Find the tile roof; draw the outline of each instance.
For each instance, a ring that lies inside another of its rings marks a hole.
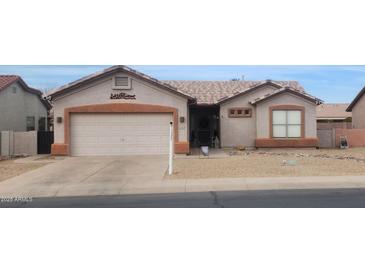
[[[178,81],[171,80],[169,81],[161,81],[167,84],[175,87],[182,92],[196,98],[198,104],[216,104],[224,99],[232,97],[237,95],[257,86],[270,82],[271,83],[282,87],[287,86],[292,88],[300,92],[304,92],[304,88],[296,81],[272,81],[268,80],[264,81],[184,81],[186,80]]]
[[[256,104],[269,98],[280,94],[285,92],[289,92],[297,95],[304,98],[317,104],[321,104],[322,102],[321,100],[303,91],[301,91],[288,87],[285,87],[278,89],[268,93],[249,102],[252,104]]]
[[[49,93],[47,95],[52,99],[76,88],[82,85],[118,71],[126,72],[170,90],[175,93],[186,97],[191,100],[196,100],[196,104],[217,104],[225,100],[243,93],[261,85],[269,83],[277,88],[288,87],[300,93],[305,93],[304,88],[296,81],[273,81],[269,80],[263,81],[201,81],[179,80],[168,80],[164,81],[156,79],[135,70],[123,65],[116,65],[92,74],[53,90]]]
[[[352,117],[352,115],[350,112],[346,112],[347,107],[348,109],[349,104],[345,104],[341,103],[343,104],[323,104],[319,106],[317,106],[316,112],[317,114],[317,118],[345,118]]]
[[[19,79],[20,77],[16,75],[0,75],[0,91],[4,89]]]

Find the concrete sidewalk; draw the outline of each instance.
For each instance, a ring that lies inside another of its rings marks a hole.
[[[230,178],[208,179],[203,179],[171,180],[167,179],[160,182],[149,183],[143,182],[135,182],[122,188],[119,194],[147,194],[195,192],[249,190],[278,190],[301,189],[315,189],[348,188],[365,188],[365,176],[317,176],[315,177],[274,177],[252,178]]]
[[[273,190],[296,189],[318,189],[341,188],[365,188],[365,176],[317,176],[313,177],[273,177],[251,178],[230,178],[208,179],[171,180],[171,181],[166,180],[165,183],[169,184],[184,183],[186,192],[215,191],[249,190]]]
[[[114,182],[109,184],[105,179],[100,178],[100,182],[95,181],[91,184],[70,183],[60,188],[55,186],[46,186],[35,188],[31,188],[31,190],[23,190],[18,188],[14,191],[2,191],[0,181],[0,197],[60,197],[83,196],[112,195],[135,194],[181,193],[190,192],[227,191],[252,190],[278,190],[301,189],[312,189],[365,188],[365,176],[325,176],[321,177],[276,177],[254,178],[235,178],[213,179],[172,180],[167,179],[155,180],[148,180],[136,177],[134,178],[125,179],[119,183]]]

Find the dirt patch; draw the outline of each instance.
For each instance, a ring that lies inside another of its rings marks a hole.
[[[270,177],[303,176],[330,176],[353,175],[365,175],[365,148],[360,149],[344,150],[280,150],[240,152],[230,157],[218,159],[176,159],[174,162],[174,174],[169,178],[184,179],[214,178],[235,177]]]
[[[43,166],[47,164],[45,163],[15,163],[14,160],[4,160],[0,161],[0,182],[10,178],[32,170]]]
[[[350,160],[365,161],[365,148],[352,148],[350,149],[304,149],[300,150],[296,149],[285,149],[287,150],[279,149],[266,150],[246,151],[230,151],[229,153],[232,155],[258,154],[282,155],[284,156],[307,157],[329,158],[334,159]]]

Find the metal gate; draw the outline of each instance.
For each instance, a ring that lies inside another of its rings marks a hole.
[[[40,154],[50,154],[51,152],[51,145],[53,144],[54,140],[54,132],[52,131],[38,131],[37,136],[37,153]]]

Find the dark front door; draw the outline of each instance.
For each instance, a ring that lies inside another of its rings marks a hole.
[[[190,139],[190,143],[192,147],[206,146],[213,146],[213,141],[216,136],[219,140],[219,106],[208,106],[190,105],[189,110],[189,125]]]
[[[37,153],[40,154],[50,154],[51,152],[51,146],[54,142],[54,133],[51,131],[38,131],[37,134]]]
[[[204,116],[200,118],[198,129],[198,136],[199,144],[205,146],[206,146],[211,144],[211,131],[210,118],[206,116]]]

